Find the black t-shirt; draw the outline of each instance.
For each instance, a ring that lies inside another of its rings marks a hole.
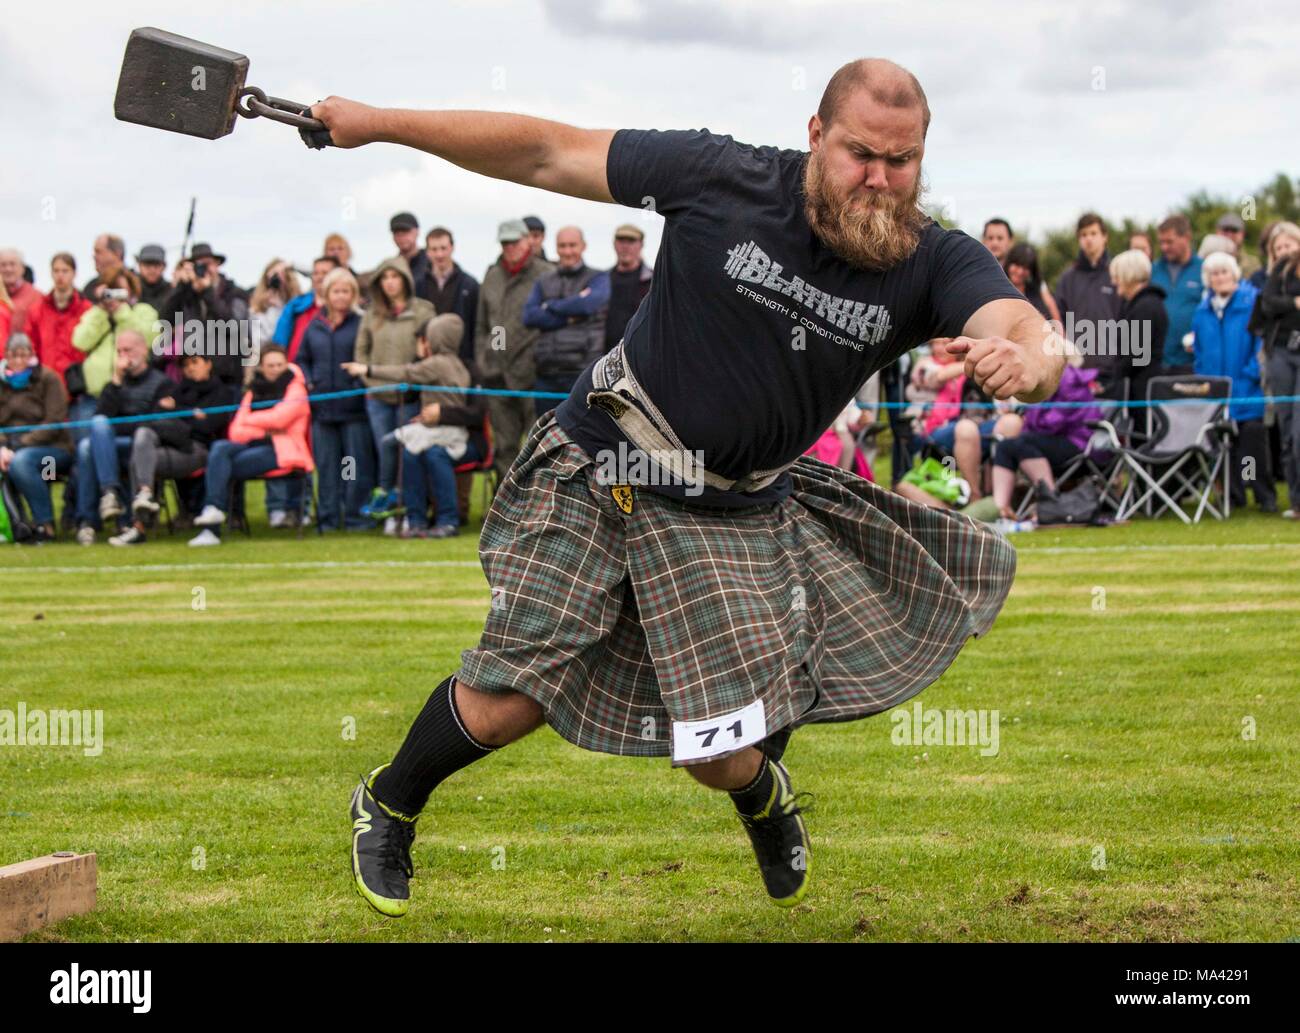
[[[806,451],[832,423],[870,375],[916,345],[935,336],[958,336],[969,317],[987,301],[1021,296],[983,245],[965,234],[929,223],[912,258],[883,273],[856,269],[824,247],[805,218],[802,180],[806,152],[746,145],[708,131],[619,130],[612,139],[606,168],[610,191],[619,204],[655,209],[666,221],[651,288],[624,332],[624,352],[636,377],[688,450],[701,452],[705,469],[731,478],[788,463]],[[588,367],[557,411],[558,424],[591,456],[608,449],[615,456],[625,438],[608,412],[585,404],[593,381]],[[791,492],[789,473],[759,492],[741,493],[681,485],[643,485],[651,490],[701,505],[734,507],[771,504]]]

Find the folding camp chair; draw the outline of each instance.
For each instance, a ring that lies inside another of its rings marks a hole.
[[[1128,381],[1124,380],[1124,398],[1112,400],[1107,406],[1102,399],[1097,399],[1102,406],[1102,420],[1087,422],[1093,432],[1082,452],[1068,463],[1063,471],[1055,478],[1058,489],[1066,488],[1081,478],[1095,480],[1101,487],[1100,506],[1118,514],[1123,496],[1123,459],[1111,442],[1117,441],[1127,448],[1132,446],[1132,421],[1131,410],[1128,406]],[[1037,499],[1037,484],[1030,484],[1016,509],[1015,520],[1026,520]]]
[[[251,523],[245,511],[243,486],[250,480],[301,482],[311,495],[312,511],[312,520],[318,536],[323,536],[324,530],[321,525],[316,479],[311,474],[299,468],[277,476],[260,475],[244,479],[232,478],[230,482],[227,510],[233,524],[236,517],[243,518],[237,526],[246,537],[251,537]],[[297,527],[297,537],[301,540],[304,536],[303,520],[299,519]]]
[[[1169,509],[1187,524],[1197,523],[1206,511],[1218,519],[1226,519],[1230,512],[1229,485],[1231,447],[1236,425],[1226,416],[1231,387],[1231,378],[1189,375],[1151,378],[1148,382],[1146,441],[1126,447],[1113,432],[1110,436],[1110,447],[1118,451],[1128,481],[1115,518],[1122,520],[1143,509],[1153,518]],[[1195,513],[1190,518],[1181,505],[1187,498],[1196,503]]]
[[[476,473],[482,472],[483,500],[482,511],[485,515],[495,494],[494,439],[489,416],[485,410],[482,431],[485,444],[485,456],[482,460],[462,462],[454,467],[458,479],[463,474],[467,474],[471,477]],[[470,516],[467,511],[466,520]]]

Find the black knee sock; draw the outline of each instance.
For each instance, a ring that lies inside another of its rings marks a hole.
[[[453,677],[448,677],[433,692],[411,727],[405,740],[391,764],[382,770],[376,778],[372,791],[377,799],[398,812],[413,816],[422,810],[434,788],[452,774],[497,749],[478,742],[467,731],[456,708]]]
[[[775,782],[770,760],[764,755],[761,762],[760,770],[752,782],[741,788],[729,792],[739,814],[752,817],[766,807],[773,793]]]

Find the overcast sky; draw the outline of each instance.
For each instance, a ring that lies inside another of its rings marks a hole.
[[[97,232],[119,232],[133,255],[144,242],[160,242],[175,262],[191,195],[198,198],[195,237],[228,254],[227,272],[250,285],[273,254],[308,264],[330,230],[350,237],[358,269],[392,253],[388,216],[410,208],[425,228],[442,222],[456,233],[458,261],[477,276],[496,255],[493,232],[499,219],[536,213],[547,223],[550,253],[555,228],[573,221],[588,231],[590,264],[612,264],[612,228],[625,219],[643,222],[653,256],[659,218],[479,178],[425,155],[383,144],[349,152],[308,150],[289,127],[241,119],[231,137],[204,141],[118,122],[111,113],[122,51],[132,27],[153,25],[248,55],[250,82],[273,94],[310,103],[333,92],[378,105],[512,110],[595,127],[709,128],[751,143],[806,148],[806,123],[831,72],[852,57],[886,55],[915,71],[928,94],[933,116],[925,156],[930,200],[972,233],[992,214],[1006,216],[1020,234],[1068,224],[1086,207],[1110,216],[1160,217],[1195,188],[1242,195],[1280,170],[1300,174],[1300,23],[1294,4],[1187,0],[1028,4],[903,0],[842,2],[731,0],[490,0],[360,4],[322,0],[301,4],[221,0],[204,4],[38,2],[7,0],[0,24],[0,96],[5,97],[0,178],[0,245],[18,246],[48,289],[48,257],[63,248],[78,256],[80,284],[89,276],[91,243]]]

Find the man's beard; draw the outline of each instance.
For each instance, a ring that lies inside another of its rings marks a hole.
[[[929,220],[919,206],[922,178],[919,172],[909,196],[901,199],[888,192],[873,192],[871,207],[854,202],[846,195],[838,196],[819,153],[811,153],[807,161],[804,178],[806,217],[815,234],[835,254],[853,266],[871,271],[884,271],[899,264],[911,256],[917,248],[921,231]]]

